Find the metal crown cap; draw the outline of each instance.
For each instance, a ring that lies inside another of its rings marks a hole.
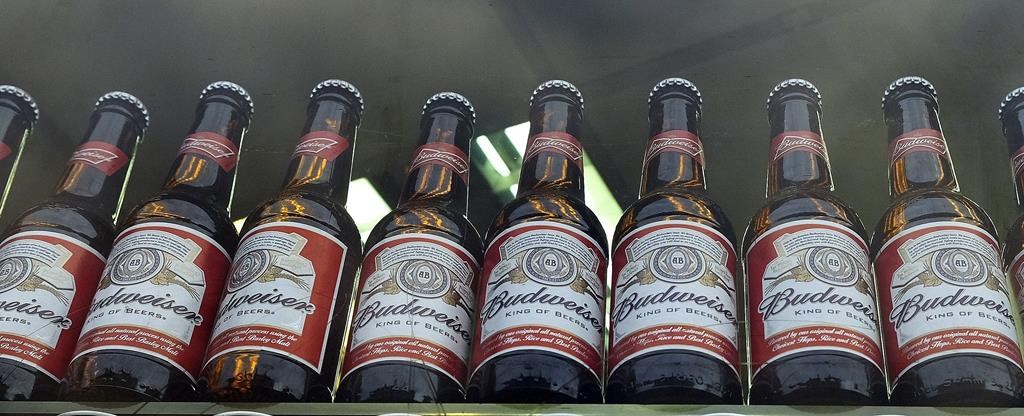
[[[251,118],[254,113],[254,104],[248,92],[244,88],[237,84],[229,81],[217,81],[206,86],[202,91],[199,97],[200,101],[204,99],[216,90],[227,90],[237,95],[244,100],[246,108],[245,109],[247,117]]]
[[[694,94],[694,95],[697,100],[698,105],[702,105],[702,96],[698,88],[690,81],[682,78],[672,77],[663,80],[657,83],[649,93],[648,102],[649,106],[654,98],[661,90],[674,87],[681,87]]]
[[[144,130],[148,127],[150,120],[148,110],[140,99],[128,93],[121,91],[113,91],[102,95],[95,103],[94,108],[98,108],[102,104],[108,101],[117,100],[128,104],[134,107],[134,109],[138,111],[138,115],[141,116],[143,123],[142,130]]]
[[[466,111],[470,116],[471,122],[476,123],[476,114],[473,106],[466,97],[458,93],[452,92],[441,92],[430,97],[424,104],[421,114],[424,114],[430,106],[443,101],[453,102],[455,105],[460,107]]]
[[[365,108],[363,99],[361,94],[355,86],[348,82],[337,79],[328,79],[320,82],[313,88],[310,94],[310,100],[318,93],[326,89],[337,89],[347,93],[353,97],[357,101],[359,110],[360,117]]]
[[[791,88],[795,87],[804,88],[810,91],[816,99],[818,107],[822,107],[822,98],[818,89],[811,83],[804,79],[794,78],[785,80],[776,85],[769,94],[766,103],[766,110],[768,110],[776,96],[783,90],[787,88]]]
[[[1003,118],[1004,112],[1011,103],[1015,101],[1024,96],[1024,86],[1015,89],[1008,93],[1002,101],[1000,105],[998,111],[998,115],[1001,122]]]
[[[530,100],[530,105],[532,106],[535,97],[545,90],[555,88],[561,89],[573,94],[578,101],[582,110],[584,104],[582,94],[574,85],[569,82],[562,80],[550,80],[543,83],[536,88],[531,95]]]
[[[27,92],[13,85],[0,85],[0,94],[9,94],[14,96],[21,100],[31,110],[33,117],[31,123],[34,124],[39,121],[40,113],[37,104]]]
[[[936,90],[932,84],[927,80],[918,76],[906,76],[898,79],[891,83],[885,90],[881,101],[882,103],[882,108],[884,109],[887,99],[898,90],[906,86],[915,86],[924,90],[930,94],[933,98],[937,98],[938,95]]]

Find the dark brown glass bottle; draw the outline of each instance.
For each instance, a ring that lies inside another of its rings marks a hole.
[[[380,221],[368,237],[350,335],[338,400],[352,402],[460,402],[464,400],[464,390],[476,302],[475,290],[483,248],[479,234],[467,218],[469,163],[468,154],[474,132],[475,112],[466,97],[449,92],[435,95],[427,100],[420,123],[419,145],[410,161],[407,179],[398,207]]]
[[[363,106],[361,95],[350,83],[338,80],[326,80],[313,87],[307,109],[307,118],[279,195],[259,205],[247,218],[215,321],[201,379],[210,401],[330,402],[333,396],[353,284],[361,257],[359,231],[345,208],[352,168],[352,155]]]
[[[1024,87],[1020,87],[1008,93],[1001,103],[998,114],[1002,125],[1003,134],[1006,138],[1010,156],[1011,173],[1015,188],[1018,212],[1021,213],[1008,230],[1003,249],[1003,263],[1015,293],[1019,312],[1020,305],[1024,304],[1024,104]],[[1018,320],[1023,316],[1018,314]]]
[[[556,80],[542,83],[531,96],[530,135],[525,152],[517,196],[498,213],[488,232],[478,299],[480,303],[474,337],[471,372],[466,398],[472,402],[598,403],[602,401],[605,297],[606,240],[598,219],[584,204],[582,147],[579,140],[583,125],[583,100],[578,90],[570,83]]]
[[[887,367],[893,404],[923,406],[1014,406],[1023,404],[1024,376],[1008,285],[1002,270],[998,240],[992,221],[982,208],[960,193],[949,152],[939,124],[937,94],[931,84],[919,77],[906,77],[897,80],[886,89],[883,99],[883,110],[889,138],[890,158],[889,177],[892,202],[880,221],[873,237],[872,246],[886,346]]]
[[[606,397],[608,403],[741,403],[735,274],[737,262],[732,226],[722,209],[706,195],[704,176],[704,151],[700,136],[701,94],[691,82],[679,78],[669,78],[656,84],[649,97],[649,137],[645,151],[639,200],[626,209],[616,228],[612,254],[612,289]]]
[[[76,401],[188,401],[196,398],[196,381],[201,370],[202,360],[238,236],[228,214],[239,149],[252,113],[252,103],[247,93],[236,84],[221,81],[208,85],[201,94],[194,123],[183,143],[161,192],[137,206],[121,222],[108,259],[62,386],[62,398]]]
[[[821,101],[817,88],[805,80],[791,79],[778,84],[769,95],[767,107],[772,140],[770,148],[767,188],[768,201],[752,218],[744,237],[751,379],[749,398],[751,404],[827,405],[877,405],[887,403],[875,302],[875,285],[871,274],[865,230],[860,219],[851,208],[832,194],[833,185],[828,156],[820,125]]]
[[[3,188],[0,197],[0,213],[2,213],[12,186],[25,142],[39,118],[39,111],[35,102],[29,94],[20,88],[10,85],[0,85],[0,184]]]
[[[0,309],[4,309],[4,325],[0,326],[0,369],[0,400],[56,400],[61,380],[70,361],[114,236],[113,217],[119,205],[128,173],[128,165],[148,123],[147,112],[141,101],[126,93],[111,92],[99,98],[81,143],[72,154],[53,196],[21,214],[4,233],[0,247]]]

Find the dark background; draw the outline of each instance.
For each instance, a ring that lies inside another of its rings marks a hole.
[[[886,139],[879,104],[882,90],[897,77],[916,73],[931,80],[939,90],[942,120],[963,192],[986,207],[1002,231],[1016,214],[1005,145],[996,116],[997,104],[1010,89],[1024,83],[1024,6],[1018,1],[641,1],[619,2],[529,1],[85,1],[3,0],[0,6],[0,81],[29,90],[42,108],[42,119],[28,144],[3,222],[47,196],[83,133],[95,97],[114,88],[130,92],[145,100],[153,121],[140,151],[125,203],[129,206],[157,191],[192,118],[198,94],[207,83],[227,78],[246,87],[255,99],[256,113],[243,147],[233,217],[240,217],[277,189],[302,124],[309,89],[321,79],[337,77],[354,83],[366,98],[367,109],[358,136],[353,177],[369,177],[392,205],[397,199],[406,160],[413,149],[422,101],[437,91],[454,90],[469,96],[479,113],[478,135],[526,121],[529,94],[538,83],[553,78],[571,80],[582,90],[586,100],[584,146],[622,207],[635,200],[646,133],[646,96],[653,83],[672,75],[693,80],[705,95],[703,132],[711,193],[729,213],[738,232],[763,200],[768,138],[764,100],[771,87],[784,78],[801,77],[813,81],[824,94],[824,127],[839,195],[854,206],[871,229],[887,204]],[[470,217],[484,230],[500,204],[476,170]]]

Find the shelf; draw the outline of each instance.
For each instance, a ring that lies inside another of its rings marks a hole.
[[[299,403],[233,404],[157,402],[147,403],[80,403],[58,402],[11,402],[0,405],[0,415],[43,416],[52,416],[62,412],[74,410],[96,410],[120,415],[147,415],[182,416],[210,415],[233,410],[248,410],[279,416],[308,416],[321,415],[344,416],[365,416],[398,413],[420,415],[459,415],[500,416],[523,415],[637,416],[654,415],[662,416],[715,415],[723,416],[742,415],[761,415],[826,414],[835,416],[900,415],[908,416],[943,415],[1023,415],[1023,409],[960,408],[890,407],[743,406],[733,405],[698,406],[672,405],[546,405],[532,404],[510,405],[488,404],[344,404]]]

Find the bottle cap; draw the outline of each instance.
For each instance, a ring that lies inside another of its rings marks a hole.
[[[1002,101],[1000,105],[998,111],[998,115],[1001,122],[1003,119],[1004,112],[1008,110],[1011,105],[1015,105],[1020,104],[1022,96],[1024,98],[1024,86],[1015,89],[1008,93]]]
[[[421,114],[425,114],[429,107],[434,107],[444,105],[451,105],[463,113],[470,118],[472,123],[476,123],[476,114],[473,106],[465,96],[454,92],[442,92],[434,95],[429,98],[424,105]]]
[[[573,84],[563,80],[550,80],[543,83],[536,88],[531,95],[530,100],[530,105],[532,106],[537,96],[541,94],[558,93],[566,94],[567,98],[574,99],[577,104],[583,109],[584,105],[582,94],[580,92]]]
[[[898,79],[891,83],[884,91],[882,99],[882,108],[884,111],[888,99],[900,92],[913,90],[922,92],[928,95],[937,104],[936,98],[938,94],[936,90],[932,84],[924,78],[917,76],[906,76]]]
[[[769,110],[774,105],[784,96],[786,92],[791,92],[802,93],[806,95],[816,103],[819,109],[822,107],[822,100],[821,95],[817,88],[810,82],[803,79],[794,78],[785,80],[776,85],[769,94],[766,103],[766,110]]]
[[[310,100],[319,93],[334,92],[343,95],[354,101],[358,108],[358,116],[361,116],[365,108],[362,96],[356,87],[348,82],[337,79],[328,79],[320,82],[313,88],[310,94]]]
[[[696,101],[698,106],[702,105],[702,97],[700,91],[691,81],[681,78],[674,77],[665,79],[657,83],[649,93],[648,106],[653,101],[662,97],[670,93],[676,92],[681,93]]]
[[[136,119],[141,122],[141,130],[145,130],[148,126],[150,121],[148,111],[142,101],[136,97],[128,93],[120,91],[112,91],[101,96],[95,103],[94,108],[99,108],[102,104],[115,101],[126,105]]]
[[[199,98],[203,100],[216,94],[221,93],[235,99],[243,108],[246,118],[251,118],[254,113],[254,106],[253,101],[247,91],[242,87],[235,83],[227,81],[217,81],[206,86],[202,91]]]
[[[21,110],[32,117],[31,124],[35,124],[39,118],[39,110],[37,105],[31,96],[25,91],[13,85],[0,85],[0,96],[5,95],[10,95],[15,97],[17,104]]]

